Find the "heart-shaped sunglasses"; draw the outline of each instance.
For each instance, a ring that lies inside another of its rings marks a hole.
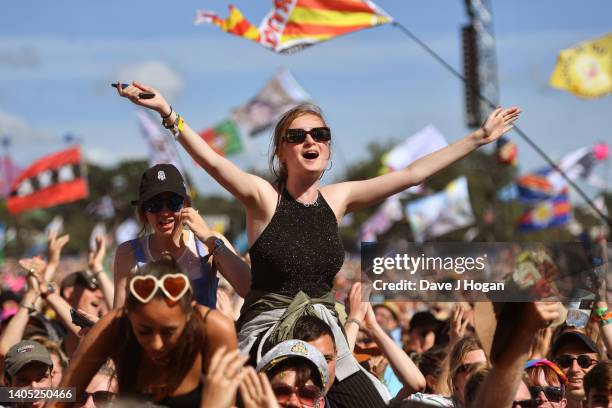
[[[143,303],[148,303],[155,295],[159,288],[165,296],[172,301],[176,302],[182,298],[188,290],[192,290],[188,277],[180,272],[175,274],[168,274],[164,275],[159,279],[151,275],[135,276],[130,280],[130,291],[134,297]]]

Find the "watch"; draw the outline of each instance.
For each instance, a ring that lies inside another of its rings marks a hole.
[[[226,248],[225,243],[222,239],[218,238],[217,237],[214,241],[214,247],[210,254],[213,256],[217,254],[219,252]]]

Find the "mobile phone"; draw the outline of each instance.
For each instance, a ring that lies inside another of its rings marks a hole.
[[[72,323],[82,328],[88,328],[93,326],[95,322],[93,322],[80,313],[78,312],[73,308],[71,308],[70,311],[71,316],[72,320]]]
[[[139,93],[139,99],[151,99],[155,97],[155,95],[154,93],[146,92],[143,92]],[[130,86],[130,84],[124,83],[122,83],[121,86],[122,90]],[[115,88],[118,88],[119,84],[117,83],[112,83],[111,86]]]

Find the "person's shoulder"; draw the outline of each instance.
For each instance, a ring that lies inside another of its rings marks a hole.
[[[233,333],[235,336],[235,326],[233,320],[223,314],[217,310],[199,304],[196,309],[204,321],[206,333],[209,333],[221,335],[225,335]]]
[[[139,239],[137,238],[135,239],[126,241],[118,245],[117,249],[116,250],[116,256],[124,256],[129,254],[129,255],[133,254],[133,246],[132,241],[137,240]]]

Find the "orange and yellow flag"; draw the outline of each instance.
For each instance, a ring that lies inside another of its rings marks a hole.
[[[278,53],[289,53],[298,51],[307,46],[355,31],[388,23],[392,21],[391,17],[371,1],[367,0],[275,0],[273,9],[264,17],[258,28],[253,27],[243,16],[238,9],[230,5],[230,15],[225,19],[221,19],[213,12],[198,10],[195,23],[211,23],[217,25],[224,31],[250,39]]]
[[[585,98],[596,98],[612,92],[612,33],[598,39],[582,43],[573,48],[562,50],[559,56],[555,69],[550,78],[550,85],[555,88],[569,91],[573,94]]]

